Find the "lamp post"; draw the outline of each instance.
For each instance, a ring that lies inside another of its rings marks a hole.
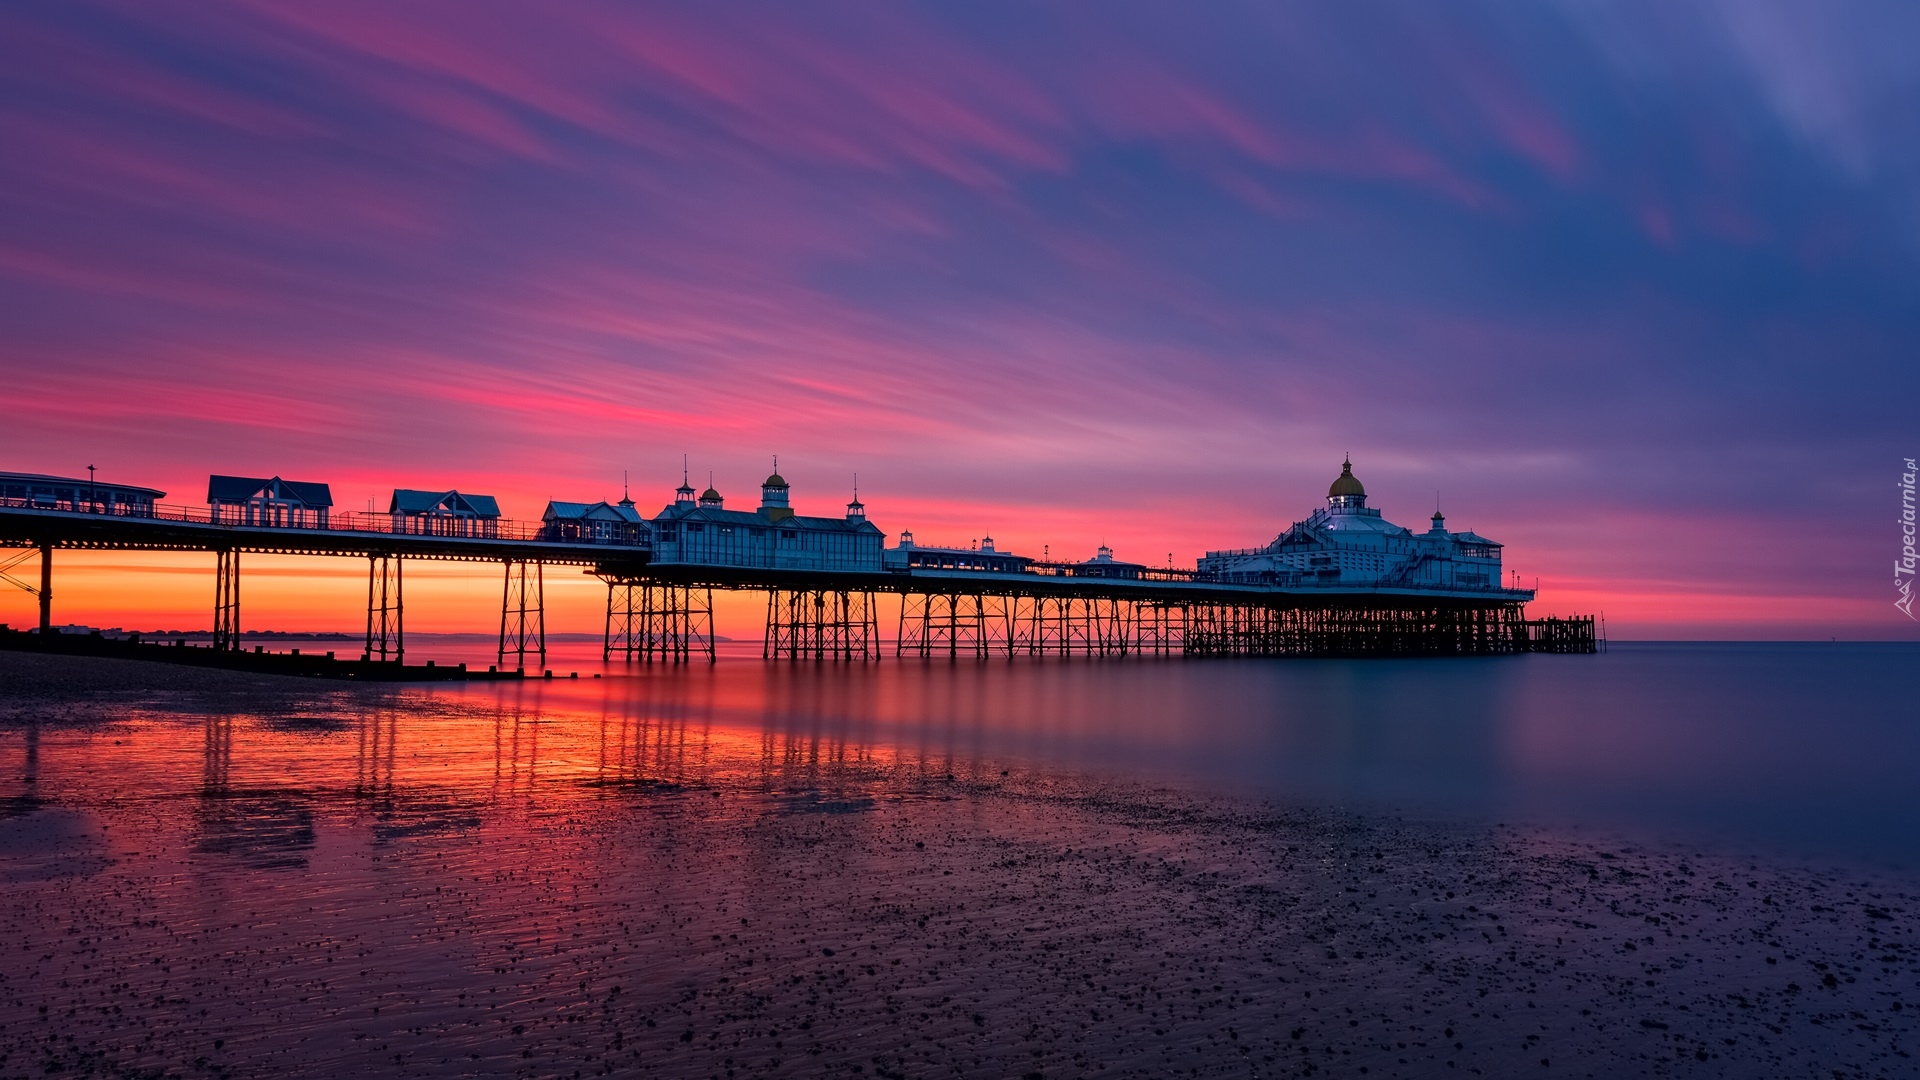
[[[89,512],[96,512],[97,502],[97,492],[95,482],[95,475],[96,467],[90,463],[87,467],[89,474]]]

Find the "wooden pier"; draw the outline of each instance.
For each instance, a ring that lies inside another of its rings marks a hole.
[[[0,506],[0,546],[25,550],[0,562],[0,577],[39,595],[42,635],[50,644],[54,554],[62,549],[206,552],[214,555],[214,648],[189,651],[232,661],[231,666],[364,679],[481,677],[405,664],[403,563],[414,558],[500,564],[504,576],[496,676],[545,663],[544,575],[547,565],[578,568],[603,580],[608,588],[602,658],[675,663],[714,658],[713,591],[766,593],[764,655],[767,659],[856,661],[882,658],[878,597],[899,597],[893,655],[925,657],[1064,656],[1311,657],[1457,656],[1597,652],[1600,646],[1593,617],[1526,619],[1531,589],[1237,584],[1185,570],[1138,568],[1125,575],[1079,573],[1070,565],[1038,563],[1010,572],[910,566],[854,571],[651,562],[647,545],[567,541],[534,532],[480,537],[385,532],[361,528],[302,528],[228,524],[204,518],[121,515]],[[243,652],[240,556],[255,553],[367,558],[369,569],[365,640],[358,661]],[[38,551],[39,590],[5,572]]]

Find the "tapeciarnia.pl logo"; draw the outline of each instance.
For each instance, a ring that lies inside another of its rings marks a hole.
[[[1902,507],[1900,519],[1901,537],[1901,555],[1895,562],[1895,584],[1898,595],[1894,605],[1911,619],[1920,620],[1913,612],[1913,580],[1916,570],[1916,518],[1915,495],[1916,460],[1904,459],[1904,471],[1901,475],[1899,486],[1902,498]]]

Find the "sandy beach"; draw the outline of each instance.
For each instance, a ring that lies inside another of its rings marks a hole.
[[[853,753],[797,761],[789,749],[710,743],[701,767],[566,771],[565,719],[544,720],[524,776],[393,783],[408,752],[367,752],[363,713],[395,726],[463,723],[404,693],[330,690],[302,701],[299,722],[249,711],[287,689],[268,679],[12,656],[5,663],[8,798],[0,828],[0,1010],[0,1075],[1041,1076],[1905,1076],[1913,1074],[1914,897],[1907,885],[1868,874],[1638,846],[1537,829],[1439,822],[1221,797],[979,761],[953,769]],[[98,773],[112,746],[171,739],[357,748],[303,783],[259,785],[211,766],[169,791]],[[15,779],[29,726],[42,770],[61,744],[93,746],[97,764],[67,778]],[[27,668],[82,663],[96,692],[79,701]]]

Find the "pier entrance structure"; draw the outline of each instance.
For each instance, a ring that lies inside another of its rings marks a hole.
[[[369,560],[364,660],[405,662],[403,563],[414,560],[498,563],[504,572],[499,660],[524,667],[528,653],[545,662],[544,571],[547,566],[579,567],[587,572],[628,573],[645,565],[649,551],[647,530],[587,530],[560,537],[540,524],[502,520],[491,497],[398,490],[388,514],[331,513],[332,501],[326,484],[214,476],[206,508],[159,505],[160,491],[101,485],[94,492],[117,492],[93,498],[83,481],[66,481],[62,494],[30,490],[12,494],[0,483],[0,548],[28,548],[19,554],[0,553],[0,580],[39,594],[41,633],[50,633],[54,551],[63,549],[204,552],[214,555],[214,648],[226,651],[242,649],[242,554],[336,556]],[[9,573],[33,551],[39,554],[41,586],[35,590]]]
[[[366,660],[404,658],[403,560],[495,561],[504,569],[498,662],[523,670],[530,652],[545,664],[544,574],[547,566],[579,567],[608,586],[602,657],[669,662],[714,658],[713,591],[766,593],[765,658],[874,661],[884,654],[880,595],[899,598],[891,651],[901,657],[1082,656],[1445,656],[1597,651],[1592,617],[1528,620],[1523,609],[1536,593],[1502,581],[1501,545],[1471,531],[1449,532],[1437,510],[1427,531],[1415,535],[1372,510],[1349,461],[1329,489],[1326,505],[1259,548],[1208,552],[1192,570],[1122,561],[1104,546],[1086,561],[1053,561],[998,551],[990,537],[963,547],[916,545],[908,532],[890,549],[856,494],[840,518],[796,515],[776,462],[756,511],[728,510],[713,484],[698,495],[684,476],[673,502],[648,521],[630,503],[553,503],[539,524],[504,521],[490,497],[401,489],[388,514],[300,516],[285,508],[235,512],[115,501],[116,513],[71,497],[56,507],[0,495],[0,546],[28,549],[0,559],[0,580],[36,592],[14,569],[36,552],[40,558],[41,629],[51,631],[52,556],[55,548],[198,551],[216,555],[216,646],[241,647],[240,554],[350,555],[369,559]],[[255,496],[284,500],[302,488],[277,480],[244,482]]]

